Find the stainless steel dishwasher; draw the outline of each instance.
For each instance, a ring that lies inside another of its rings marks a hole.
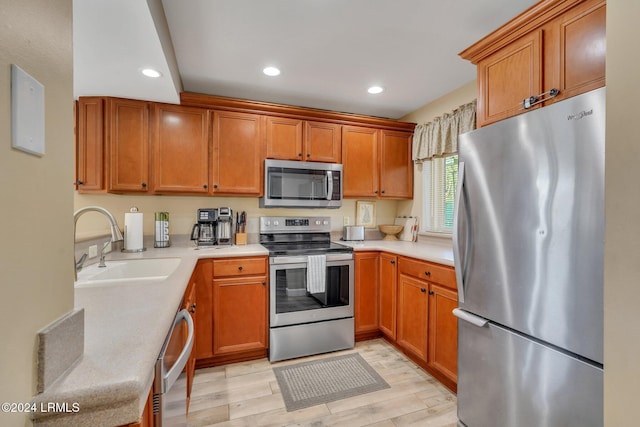
[[[153,403],[154,425],[158,427],[177,426],[186,426],[187,402],[186,387],[178,380],[189,358],[193,347],[194,337],[194,326],[192,318],[186,309],[182,309],[177,314],[172,327],[163,345],[155,366],[155,377],[153,389]]]

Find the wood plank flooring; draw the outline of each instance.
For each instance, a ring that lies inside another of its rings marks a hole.
[[[188,419],[189,426],[244,426],[248,427],[263,426],[365,426],[388,427],[412,426],[435,427],[456,427],[456,397],[446,388],[382,339],[358,342],[355,349],[270,364],[266,359],[196,370]],[[387,382],[391,388],[290,412],[286,411],[272,367],[353,352],[358,352]]]

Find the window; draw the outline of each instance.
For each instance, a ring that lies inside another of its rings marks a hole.
[[[423,163],[423,173],[422,171],[424,193],[423,204],[423,212],[424,224],[423,231],[430,232],[448,234],[452,234],[455,195],[458,172],[458,155],[451,155],[446,157],[432,159]]]

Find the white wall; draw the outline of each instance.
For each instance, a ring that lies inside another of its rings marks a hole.
[[[0,254],[0,396],[0,402],[29,402],[36,391],[35,358],[36,332],[73,308],[73,185],[74,137],[73,133],[72,50],[71,0],[44,1],[38,0],[0,0],[0,136],[0,216],[2,223]],[[16,63],[45,86],[45,132],[46,154],[42,157],[35,157],[11,148],[10,66]],[[25,415],[0,412],[0,426],[19,426],[30,424]]]
[[[640,38],[640,2],[633,0],[608,0],[607,5],[607,107],[605,194],[606,224],[605,247],[605,344],[604,364],[605,380],[605,426],[610,427],[638,425],[640,417],[638,402],[640,394],[640,197],[638,190],[640,179],[640,141],[638,125],[640,90],[640,59],[635,44]]]

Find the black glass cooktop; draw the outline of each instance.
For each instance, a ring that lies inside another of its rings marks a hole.
[[[301,242],[297,243],[293,242],[282,243],[264,242],[261,244],[270,251],[270,256],[293,255],[315,255],[333,253],[348,253],[353,252],[353,248],[333,242]]]

